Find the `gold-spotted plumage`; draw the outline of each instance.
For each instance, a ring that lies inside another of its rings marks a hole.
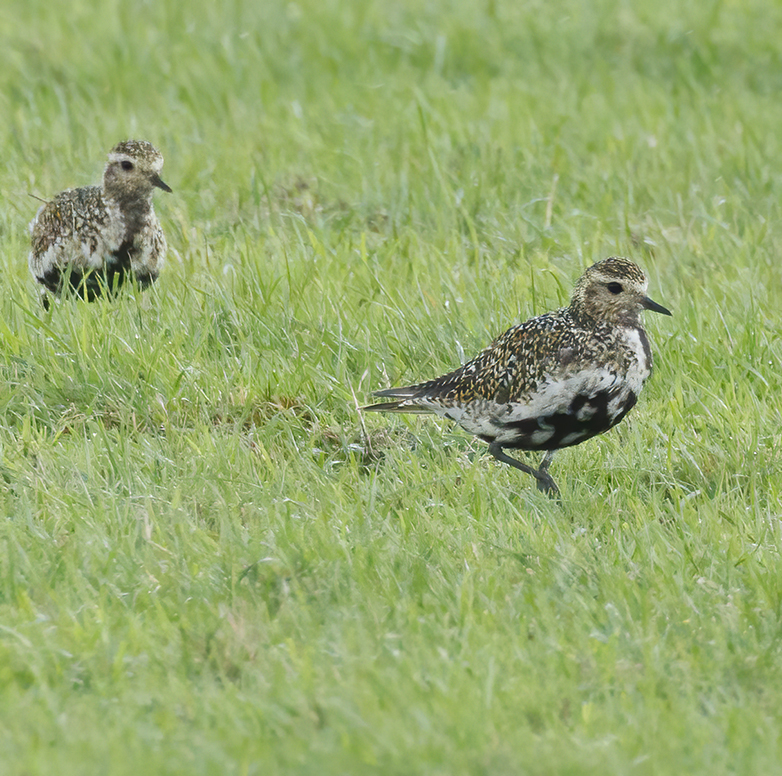
[[[396,400],[367,407],[363,410],[417,413],[434,413],[457,422],[464,429],[489,443],[489,450],[494,457],[536,477],[539,489],[556,494],[557,487],[547,470],[556,449],[578,444],[613,427],[631,410],[652,369],[652,354],[639,315],[644,309],[670,315],[670,311],[646,297],[647,281],[641,269],[625,258],[611,257],[589,267],[577,282],[569,306],[531,319],[508,330],[475,358],[449,374],[414,386],[377,391],[372,395]],[[504,448],[548,451],[540,467],[536,469],[504,454]]]
[[[143,288],[158,278],[166,252],[166,240],[152,205],[152,194],[155,187],[170,192],[170,188],[160,178],[163,156],[147,141],[130,140],[119,143],[109,154],[101,185],[66,190],[42,206],[31,225],[31,248],[29,266],[34,278],[47,290],[58,295],[66,288],[91,301],[105,291],[114,291],[130,276]],[[44,292],[44,305],[49,302]]]

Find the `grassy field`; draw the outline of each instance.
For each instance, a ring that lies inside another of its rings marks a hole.
[[[782,262],[782,5],[772,0],[521,2],[502,0],[227,2],[10,2],[0,8],[0,267],[0,746],[0,774],[702,774],[780,772],[782,760]],[[564,493],[561,505],[537,493],[530,478],[492,461],[483,444],[437,419],[358,415],[371,390],[434,376],[457,366],[513,322],[563,304],[584,267],[611,254],[628,255],[647,270],[651,297],[674,310],[674,318],[647,315],[657,369],[632,415],[612,433],[557,455],[551,470]],[[170,247],[166,270],[154,290],[92,305],[67,301],[44,313],[26,267],[29,222],[43,196],[99,180],[107,150],[128,136],[151,140],[167,157],[163,175],[175,193],[155,195]]]

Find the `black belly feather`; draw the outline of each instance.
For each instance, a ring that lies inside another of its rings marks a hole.
[[[497,422],[498,432],[503,432],[502,448],[530,450],[555,450],[564,447],[576,445],[592,437],[605,432],[621,421],[637,402],[637,395],[628,389],[625,402],[614,413],[609,413],[609,406],[621,393],[621,389],[600,392],[593,396],[579,395],[575,397],[566,411],[537,417],[504,423]],[[553,431],[551,437],[541,443],[533,442],[533,436],[539,431]],[[578,413],[585,409],[593,410],[589,417],[579,419]],[[492,444],[497,437],[484,434],[479,436],[483,440]],[[507,439],[509,430],[517,432],[513,438]],[[570,435],[574,435],[570,441],[565,441]]]
[[[38,276],[38,281],[53,293],[60,293],[66,285],[74,293],[81,298],[91,302],[105,293],[111,294],[123,286],[126,281],[134,277],[131,268],[131,253],[133,246],[132,241],[126,240],[111,254],[111,258],[101,269],[92,269],[84,272],[69,265],[51,267],[42,276]],[[143,288],[149,286],[157,276],[145,271],[135,276],[136,282]]]

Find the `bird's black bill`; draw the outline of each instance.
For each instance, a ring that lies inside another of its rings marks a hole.
[[[157,175],[154,175],[152,178],[153,185],[159,188],[168,193],[172,193],[172,189]]]
[[[672,317],[672,314],[668,309],[657,303],[648,297],[644,297],[642,301],[642,305],[644,309],[667,315]]]

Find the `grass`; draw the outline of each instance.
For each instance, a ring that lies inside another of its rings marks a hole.
[[[774,2],[448,2],[150,3],[53,4],[9,2],[0,11],[0,192],[0,254],[5,290],[0,307],[0,773],[14,774],[530,773],[771,773],[782,758],[781,361],[780,171],[781,7]],[[655,374],[629,419],[610,434],[558,455],[551,469],[564,493],[561,506],[538,494],[529,479],[489,459],[483,444],[433,418],[359,417],[372,389],[438,375],[470,356],[513,322],[564,303],[584,266],[611,253],[632,256],[650,275],[650,296],[674,310],[674,319],[647,316],[656,356]],[[155,289],[107,304],[60,303],[44,313],[27,274],[27,228],[40,196],[98,180],[107,150],[126,137],[147,138],[163,151],[172,194],[155,196],[170,246],[168,265]]]

